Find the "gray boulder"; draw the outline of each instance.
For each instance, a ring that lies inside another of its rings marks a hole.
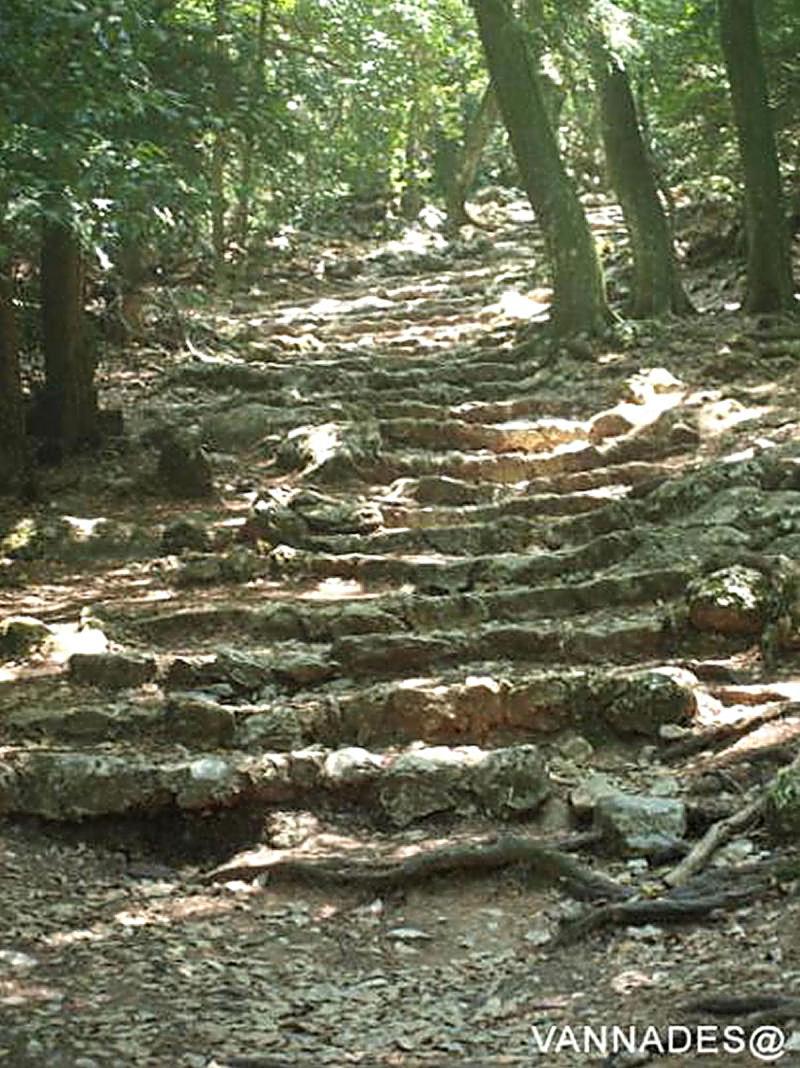
[[[674,799],[617,793],[598,798],[594,812],[594,827],[602,833],[608,844],[616,852],[625,856],[647,856],[656,855],[674,848],[682,839],[686,830],[686,811],[683,803]]]

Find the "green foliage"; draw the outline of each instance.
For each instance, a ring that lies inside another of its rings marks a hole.
[[[317,219],[347,196],[396,195],[408,181],[423,188],[430,178],[435,150],[443,142],[457,144],[487,82],[471,11],[464,0],[32,0],[5,0],[0,7],[0,204],[18,245],[46,213],[65,212],[104,259],[131,240],[190,249],[208,241],[212,208],[221,195],[225,224],[232,241]],[[717,41],[716,4],[706,0],[514,0],[528,27],[532,50],[546,73],[566,155],[578,175],[596,170],[599,145],[586,31],[601,21],[614,49],[624,57],[648,122],[648,135],[668,181],[688,189],[732,191],[736,177],[736,152],[725,78]],[[800,17],[796,0],[761,0],[759,10],[783,157],[793,164],[800,114]],[[503,138],[493,146],[492,166],[513,176]],[[214,159],[222,159],[222,188],[212,180]]]

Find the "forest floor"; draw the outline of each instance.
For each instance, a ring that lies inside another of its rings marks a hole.
[[[648,1058],[582,1048],[588,1028],[651,1028],[651,1052],[675,1026],[668,1065],[800,1063],[800,871],[756,817],[707,861],[714,891],[766,870],[757,890],[685,920],[618,917],[566,939],[565,926],[604,906],[571,899],[564,877],[524,863],[465,865],[381,883],[329,879],[293,862],[394,862],[463,843],[468,850],[508,833],[554,844],[643,903],[663,898],[681,846],[637,853],[584,834],[603,787],[684,804],[690,841],[755,800],[800,749],[800,658],[791,634],[774,650],[760,632],[722,633],[687,621],[686,590],[697,576],[726,564],[800,557],[800,327],[788,321],[746,318],[734,309],[742,274],[731,260],[694,266],[688,276],[699,315],[681,322],[622,324],[607,341],[552,344],[541,329],[549,292],[535,283],[540,256],[524,203],[483,206],[494,227],[448,243],[423,225],[395,241],[288,237],[271,250],[262,274],[231,297],[212,298],[200,287],[153,295],[154,334],[173,328],[179,345],[147,342],[108,352],[100,370],[102,406],[122,409],[127,434],[96,455],[42,473],[35,501],[3,512],[0,618],[22,614],[45,623],[43,639],[0,665],[0,959],[0,1064],[18,1067],[321,1065],[625,1065]],[[470,795],[472,763],[499,749],[546,762],[547,799],[515,808],[513,788],[491,811]],[[215,489],[208,499],[178,501],[165,485],[163,430],[193,432],[206,446]],[[617,298],[625,291],[619,215],[598,203],[591,211]],[[633,690],[633,720],[619,680],[667,678],[682,710],[673,723]],[[404,752],[421,758],[399,785],[376,780]]]

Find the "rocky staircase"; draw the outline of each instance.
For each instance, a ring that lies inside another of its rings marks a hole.
[[[595,347],[579,339],[561,347],[514,324],[543,308],[543,292],[519,292],[532,267],[531,252],[512,230],[460,261],[430,251],[367,261],[358,282],[324,282],[314,294],[293,302],[250,294],[221,314],[216,343],[144,386],[131,421],[192,424],[209,451],[217,494],[210,500],[168,504],[153,483],[153,452],[133,444],[99,494],[97,515],[75,518],[89,483],[8,528],[5,543],[3,665],[0,695],[0,814],[70,821],[102,816],[156,818],[177,812],[224,815],[237,810],[314,809],[396,830],[442,814],[536,821],[560,791],[587,776],[596,753],[641,754],[656,767],[673,745],[716,721],[791,702],[792,690],[764,672],[757,644],[789,594],[769,562],[800,547],[800,481],[796,449],[775,405],[746,405],[703,383],[716,354],[681,369],[676,364],[688,334],[652,332],[650,364],[641,366],[642,337]],[[704,588],[702,577],[744,566],[757,587],[738,601]],[[792,355],[777,342],[770,367],[793,375]],[[790,632],[784,627],[782,653],[792,655]],[[738,656],[737,672],[718,664]]]

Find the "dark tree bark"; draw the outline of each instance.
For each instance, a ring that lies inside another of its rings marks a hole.
[[[456,150],[452,164],[443,175],[448,226],[454,228],[475,222],[466,210],[466,200],[475,178],[487,142],[500,116],[496,96],[490,84],[483,93],[476,112],[466,127],[463,146],[460,153]]]
[[[553,298],[551,320],[555,334],[601,333],[611,318],[605,298],[603,276],[593,239],[579,199],[562,163],[553,129],[549,121],[539,77],[531,62],[524,33],[514,19],[506,0],[470,0],[476,16],[489,71],[525,189],[543,230],[553,273]]]
[[[744,308],[752,312],[779,312],[795,308],[788,228],[784,210],[779,166],[771,112],[768,100],[766,73],[759,38],[753,0],[718,0],[721,44],[728,76],[744,177],[747,244],[747,290]]]
[[[417,106],[412,106],[410,120],[406,140],[403,180],[403,187],[400,200],[400,209],[404,219],[412,223],[418,216],[424,204],[420,176],[422,168],[421,155],[421,147],[418,135],[419,123],[419,112]]]
[[[22,480],[25,466],[25,432],[18,358],[16,321],[12,299],[12,285],[9,267],[4,255],[0,254],[0,493],[13,492],[18,489]]]
[[[228,132],[222,126],[222,116],[226,112],[229,98],[228,85],[228,51],[226,41],[228,19],[227,0],[214,0],[213,13],[213,22],[216,39],[216,55],[215,92],[218,126],[214,134],[210,165],[212,243],[213,248],[215,280],[217,284],[223,284],[226,276],[225,254],[226,250],[226,221],[227,205],[225,189],[225,171],[229,153]]]
[[[119,311],[122,322],[122,338],[139,337],[143,332],[144,285],[148,274],[145,259],[145,251],[142,241],[132,237],[124,241],[120,249],[117,263],[120,279],[120,302]]]
[[[652,166],[641,132],[627,71],[608,51],[600,39],[593,44],[593,60],[599,91],[603,141],[610,180],[619,200],[630,237],[634,269],[634,278],[630,314],[635,318],[655,318],[671,312],[684,315],[693,309],[680,281],[669,223],[662,207]]]
[[[249,235],[252,200],[257,167],[255,125],[251,123],[246,130],[242,150],[241,170],[234,228],[238,241],[245,247]],[[255,113],[262,105],[265,92],[264,73],[264,66],[266,55],[266,36],[268,16],[268,0],[260,0],[253,64],[251,72],[249,95],[251,112]]]
[[[44,225],[40,272],[45,380],[44,408],[40,422],[52,447],[53,455],[69,454],[97,437],[97,399],[94,384],[94,360],[89,344],[84,320],[83,267],[80,249],[75,233],[68,224],[49,217]]]

